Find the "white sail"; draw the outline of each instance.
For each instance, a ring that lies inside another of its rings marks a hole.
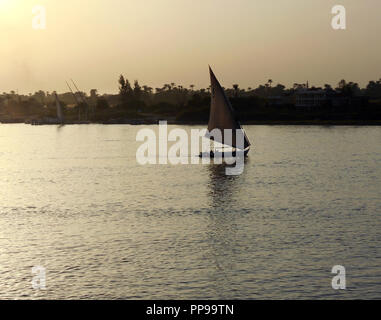
[[[63,123],[64,122],[63,111],[61,104],[56,93],[55,94],[56,103],[57,111],[57,117],[59,121],[59,122]]]
[[[239,122],[235,119],[234,115],[234,111],[223,89],[218,81],[215,76],[211,68],[209,68],[210,72],[211,82],[211,102],[210,115],[208,127],[208,131],[211,132],[215,129],[219,129],[221,132],[221,140],[217,137],[208,137],[215,141],[223,144],[228,145],[234,148],[239,148],[236,144],[236,130],[241,130],[243,134],[244,138],[244,149],[248,148],[251,145],[246,135]],[[232,129],[232,139],[225,139],[224,134],[225,129]]]

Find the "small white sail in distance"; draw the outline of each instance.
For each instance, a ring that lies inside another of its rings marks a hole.
[[[55,93],[56,104],[57,110],[57,118],[61,124],[62,122],[63,124],[64,120],[63,111],[62,106],[58,98],[57,93]]]
[[[234,111],[222,87],[215,76],[210,66],[209,68],[211,80],[211,100],[210,115],[208,127],[208,131],[209,133],[218,128],[221,132],[222,136],[221,135],[222,140],[220,142],[217,137],[211,137],[207,133],[206,137],[225,145],[228,145],[234,148],[239,148],[236,144],[236,130],[241,130],[244,136],[244,150],[248,150],[251,145],[245,133],[240,124],[236,119],[234,115]],[[231,141],[224,139],[224,129],[232,129],[232,137]]]

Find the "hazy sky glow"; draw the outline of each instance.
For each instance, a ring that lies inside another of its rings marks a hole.
[[[82,90],[97,88],[101,92],[117,92],[117,77],[123,72],[130,80],[138,79],[141,83],[156,87],[172,82],[187,86],[194,83],[198,87],[209,86],[208,67],[210,63],[225,87],[237,82],[243,87],[255,87],[271,78],[276,83],[280,82],[288,86],[295,82],[304,82],[308,79],[313,85],[335,84],[342,78],[364,85],[371,79],[376,80],[381,77],[381,44],[379,38],[381,31],[381,1],[375,0],[152,0],[0,0],[0,34],[2,42],[0,49],[0,91],[18,90],[23,93],[33,92],[39,89],[48,90],[67,91],[64,80],[74,78]],[[331,28],[331,8],[337,4],[345,5],[347,12],[347,30],[337,32]],[[47,10],[47,30],[39,31],[32,29],[32,8],[36,5],[45,5]]]

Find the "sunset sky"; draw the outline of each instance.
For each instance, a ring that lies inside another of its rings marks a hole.
[[[131,80],[135,79],[154,88],[173,82],[187,86],[194,84],[198,87],[209,86],[208,63],[212,66],[223,85],[229,87],[234,83],[239,83],[242,88],[255,87],[271,78],[276,83],[280,82],[288,86],[296,82],[309,81],[312,85],[335,84],[342,78],[365,85],[367,81],[381,79],[381,1],[375,0],[151,0],[0,0],[0,35],[2,43],[0,49],[0,92],[14,90],[24,93],[34,92],[40,89],[48,91],[67,91],[64,80],[73,78],[82,90],[97,89],[101,92],[117,92],[117,77],[122,73]],[[337,4],[345,5],[347,12],[347,30],[336,31],[331,28],[331,8]],[[33,30],[32,25],[32,8],[36,5],[45,5],[47,12],[47,30]]]

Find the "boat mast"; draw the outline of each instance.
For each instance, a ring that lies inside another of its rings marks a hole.
[[[89,107],[80,90],[79,90],[77,86],[73,80],[72,78],[71,80],[74,86],[79,94],[79,95],[81,98],[82,102],[86,107],[86,120],[88,120],[88,113]]]
[[[78,119],[80,122],[81,118],[81,115],[79,102],[71,87],[70,86],[66,80],[66,83],[74,98],[77,104],[78,108]]]

